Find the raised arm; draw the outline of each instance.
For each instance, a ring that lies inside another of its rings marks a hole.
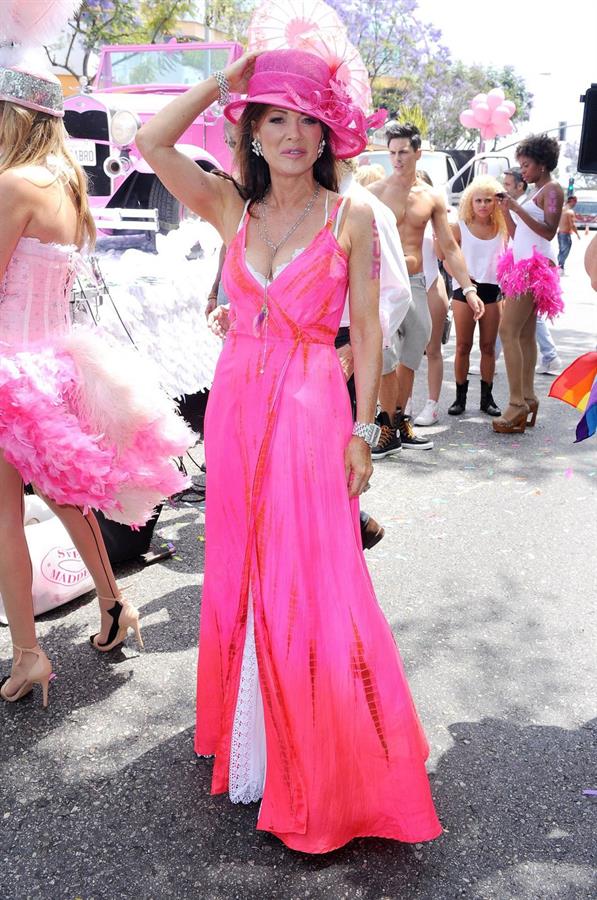
[[[354,361],[354,372],[357,409],[357,422],[370,423],[374,421],[381,374],[382,358],[382,335],[379,316],[379,271],[380,267],[379,240],[372,210],[368,205],[352,201],[345,227],[349,245],[349,300],[351,345]],[[360,437],[352,437],[346,451],[346,469],[350,496],[356,496],[362,492],[372,472],[370,448]]]
[[[435,195],[434,209],[432,215],[432,219],[435,236],[449,272],[455,277],[462,288],[467,301],[473,313],[475,322],[484,314],[484,305],[478,296],[469,275],[466,262],[448,220],[445,202],[441,196]]]
[[[496,200],[502,210],[504,217],[509,238],[513,240],[516,230],[516,224],[512,218],[509,204],[505,201],[510,198],[504,193],[503,197],[496,195]]]
[[[219,87],[213,75],[189,90],[166,106],[139,130],[136,141],[138,148],[168,190],[189,208],[211,223],[223,237],[227,237],[227,217],[243,204],[232,182],[202,170],[193,160],[176,150],[175,143],[199,115],[219,98]],[[248,53],[223,70],[232,92],[245,93],[254,68],[257,53]]]
[[[513,211],[533,232],[549,241],[553,239],[557,232],[561,216],[564,200],[563,188],[556,182],[549,182],[544,189],[544,203],[543,207],[544,217],[544,222],[538,221],[529,214],[524,206],[506,195],[498,200],[505,215],[507,226],[510,234],[509,220],[511,222],[510,212]]]

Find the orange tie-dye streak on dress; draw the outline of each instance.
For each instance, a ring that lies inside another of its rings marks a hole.
[[[353,430],[348,394],[334,344],[347,292],[348,260],[332,231],[338,207],[310,244],[270,283],[268,339],[255,334],[255,321],[263,303],[264,289],[244,263],[248,214],[227,253],[223,279],[234,319],[219,361],[208,405],[205,439],[207,471],[206,560],[200,631],[196,753],[215,756],[212,794],[227,792],[250,756],[261,753],[265,781],[232,799],[255,800],[263,793],[257,827],[273,833],[292,849],[312,853],[328,852],[359,836],[379,836],[409,842],[427,841],[441,834],[424,764],[428,749],[410,694],[392,633],[376,599],[361,547],[358,501],[348,499],[343,453]],[[246,694],[253,667],[257,698],[251,707]]]

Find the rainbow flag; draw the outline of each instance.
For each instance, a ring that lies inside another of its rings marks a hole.
[[[563,371],[553,382],[548,395],[559,399],[578,409],[584,413],[577,426],[575,442],[579,442],[593,435],[597,430],[597,351],[592,351],[581,356]]]

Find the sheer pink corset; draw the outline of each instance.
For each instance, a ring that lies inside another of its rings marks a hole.
[[[76,247],[42,243],[36,239],[24,237],[19,240],[0,285],[0,342],[15,346],[23,346],[35,341],[43,340],[70,331],[69,301],[72,283],[76,272]]]

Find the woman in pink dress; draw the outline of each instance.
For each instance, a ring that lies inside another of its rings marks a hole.
[[[94,649],[106,652],[121,644],[132,627],[140,643],[138,612],[118,590],[93,509],[100,509],[110,518],[131,525],[142,525],[151,515],[155,505],[187,483],[169,459],[190,447],[192,436],[153,380],[138,379],[139,356],[111,346],[93,330],[70,330],[70,290],[80,262],[79,249],[93,242],[95,230],[88,205],[84,174],[68,152],[62,118],[62,93],[57,79],[49,73],[2,65],[0,56],[0,372],[0,589],[14,645],[11,674],[0,683],[0,698],[11,703],[21,699],[40,683],[46,707],[52,665],[37,643],[33,611],[31,566],[23,522],[23,483],[31,483],[65,525],[97,588],[101,617],[99,631],[90,637]]]
[[[376,440],[374,421],[381,364],[377,244],[371,209],[338,196],[335,160],[355,155],[365,147],[365,119],[331,75],[326,61],[307,53],[285,50],[246,56],[176,99],[139,132],[138,145],[169,190],[217,228],[228,248],[222,278],[230,302],[230,325],[209,400],[206,423],[208,487],[205,578],[201,613],[196,750],[199,755],[215,756],[212,790],[240,803],[261,800],[257,827],[275,834],[291,848],[310,853],[328,852],[359,836],[379,836],[412,842],[432,839],[440,833],[424,764],[428,750],[390,629],[378,605],[361,549],[358,498],[372,474],[370,447]],[[226,105],[226,118],[238,124],[238,182],[204,172],[174,148],[177,138],[202,111],[219,98],[225,104],[229,89],[249,96]],[[343,372],[333,345],[349,286],[358,418],[354,430]]]

